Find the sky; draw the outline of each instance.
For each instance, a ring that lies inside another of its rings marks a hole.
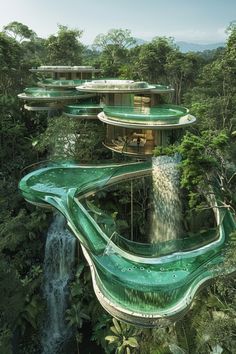
[[[156,36],[166,36],[174,37],[176,41],[184,41],[203,44],[214,43],[225,41],[226,37],[225,30],[232,21],[236,20],[236,0],[118,0],[0,0],[0,30],[4,26],[13,21],[17,21],[23,23],[36,32],[39,37],[46,37],[57,32],[57,24],[65,25],[71,28],[78,28],[84,31],[81,41],[86,44],[92,44],[95,37],[101,33],[107,33],[109,29],[116,28],[129,29],[134,37],[149,40]]]

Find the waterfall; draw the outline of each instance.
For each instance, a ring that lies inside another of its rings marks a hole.
[[[161,156],[152,158],[152,181],[153,179],[152,211],[150,219],[150,242],[153,243],[162,242],[176,239],[181,235],[182,229],[182,209],[179,189],[180,191],[179,180],[179,172],[177,166],[180,160],[179,155],[173,156]]]
[[[76,238],[65,228],[65,218],[60,214],[56,214],[53,221],[50,226],[48,231],[45,249],[44,268],[44,287],[43,289],[47,307],[46,320],[42,335],[42,354],[56,354],[63,343],[67,340],[70,335],[70,331],[66,325],[64,315],[67,307],[68,289],[68,283],[71,277],[74,264],[76,242]]]

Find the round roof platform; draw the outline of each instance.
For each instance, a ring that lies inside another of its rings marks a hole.
[[[105,106],[102,111],[98,116],[101,121],[108,124],[112,125],[125,127],[129,128],[152,129],[173,129],[180,128],[184,126],[189,125],[195,122],[196,118],[189,114],[189,110],[187,108],[173,105],[169,105],[163,104],[151,108],[147,107],[119,106]]]
[[[27,101],[54,101],[65,100],[78,99],[82,99],[92,97],[95,95],[93,94],[85,94],[72,89],[70,90],[58,90],[30,87],[32,88],[25,88],[24,93],[18,94],[18,97]]]
[[[73,117],[85,119],[97,119],[97,117],[98,113],[102,112],[103,109],[100,104],[85,103],[87,104],[75,105],[68,105],[64,107],[64,114],[69,117]]]
[[[98,69],[93,68],[95,67],[89,66],[38,66],[40,67],[30,69],[31,72],[44,72],[48,73],[53,72],[64,72],[62,73],[69,72],[67,73],[74,72],[81,72],[92,73],[99,72],[102,70]]]
[[[38,84],[39,87],[56,88],[74,88],[77,86],[89,81],[90,80],[81,80],[77,79],[73,80],[57,80],[49,79],[46,79],[39,81]]]
[[[79,91],[86,92],[107,93],[136,93],[149,92],[153,89],[155,89],[155,85],[150,85],[146,82],[135,82],[132,80],[94,80],[86,83],[75,88]]]

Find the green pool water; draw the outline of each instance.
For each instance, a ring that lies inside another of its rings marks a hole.
[[[118,318],[137,325],[146,326],[154,326],[164,319],[178,319],[189,307],[197,291],[208,281],[221,274],[229,274],[235,271],[236,266],[232,258],[232,250],[235,246],[235,242],[231,235],[236,229],[235,217],[226,209],[218,209],[219,223],[215,230],[209,230],[208,234],[201,235],[173,243],[167,252],[153,252],[153,248],[149,245],[128,242],[121,237],[116,240],[108,237],[102,230],[88,211],[81,202],[83,198],[102,189],[107,185],[117,183],[122,180],[144,175],[150,173],[152,166],[150,161],[138,163],[86,166],[88,165],[63,164],[46,167],[30,173],[22,178],[19,187],[23,195],[29,202],[43,206],[52,206],[61,212],[67,220],[68,225],[81,244],[91,268],[95,293],[105,309]]]

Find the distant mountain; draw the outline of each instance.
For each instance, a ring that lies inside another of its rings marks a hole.
[[[176,44],[179,47],[180,51],[184,53],[192,51],[197,52],[201,52],[205,50],[211,50],[215,49],[219,47],[224,47],[226,44],[222,42],[216,43],[205,44],[191,43],[186,42],[182,41],[177,41]],[[141,38],[135,38],[136,42],[136,45],[141,45],[149,42],[152,40],[145,40]]]
[[[142,45],[147,43],[151,41],[149,41],[139,38],[133,38],[136,40],[136,44],[134,45]]]
[[[223,43],[221,43],[201,44],[184,42],[182,41],[178,41],[180,42],[176,42],[176,43],[179,48],[181,52],[185,53],[191,51],[197,52],[201,52],[205,50],[211,50],[216,49],[219,47],[224,47],[226,44],[222,42]]]
[[[195,52],[202,52],[206,50],[213,50],[218,48],[219,47],[225,47],[226,43],[223,42],[206,44],[192,43],[182,41],[178,41],[174,43],[179,47],[180,51],[184,53],[192,51]],[[133,47],[136,45],[142,45],[151,42],[152,39],[148,40],[145,40],[141,38],[134,38],[136,41],[135,45],[130,46]],[[86,46],[90,49],[92,49],[92,45],[90,45]]]

